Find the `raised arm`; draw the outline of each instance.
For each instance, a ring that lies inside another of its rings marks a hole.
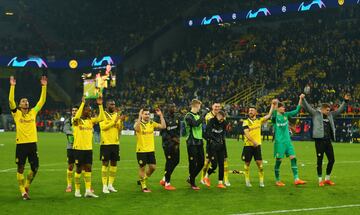
[[[16,111],[15,94],[15,90],[16,80],[12,75],[10,78],[10,83],[9,100],[9,105],[10,109],[12,112]]]
[[[293,117],[297,115],[300,111],[301,110],[301,106],[299,105],[296,106],[298,107],[294,110],[287,112],[286,113],[287,116],[289,117]]]
[[[139,113],[138,118],[134,125],[134,128],[136,132],[139,132],[140,131],[140,127],[143,111],[143,109],[141,109]]]
[[[345,108],[347,105],[351,97],[349,94],[346,94],[344,97],[344,101],[337,110],[332,112],[331,114],[334,116],[340,115],[345,109]]]
[[[301,94],[301,97],[303,97],[302,104],[302,105],[307,112],[309,112],[310,115],[312,115],[316,114],[316,110],[308,103],[305,97],[305,94]]]
[[[91,118],[92,123],[94,123],[95,124],[100,122],[104,120],[105,119],[105,115],[103,107],[103,102],[102,97],[98,97],[100,98],[97,98],[97,102],[99,109],[99,113],[97,117]]]
[[[163,114],[160,109],[156,109],[155,111],[156,113],[160,118],[160,125],[159,129],[164,129],[166,128],[166,124]]]
[[[263,122],[265,122],[271,118],[274,110],[278,101],[276,100],[278,99],[273,99],[272,102],[271,107],[268,113],[268,114],[263,117]]]
[[[46,101],[47,82],[47,78],[46,76],[42,76],[41,79],[41,83],[42,87],[41,94],[40,98],[38,102],[34,108],[35,111],[38,112],[39,112],[45,103]]]
[[[293,117],[297,115],[300,111],[301,109],[301,105],[303,100],[303,96],[300,95],[299,97],[299,101],[296,109],[292,111],[288,112],[286,112],[286,115],[289,117]]]
[[[73,121],[75,121],[81,118],[82,113],[85,105],[85,97],[83,97],[82,100],[82,102],[78,110],[73,118]]]

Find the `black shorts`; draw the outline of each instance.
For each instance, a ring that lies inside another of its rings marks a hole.
[[[206,146],[206,159],[209,160],[209,154],[211,153],[210,150],[211,152],[210,147],[210,143],[207,143]],[[224,158],[226,159],[228,157],[226,143],[224,146]]]
[[[67,160],[68,164],[73,164],[75,163],[75,159],[74,150],[72,149],[67,149]]]
[[[16,147],[16,153],[15,158],[16,164],[21,165],[25,165],[26,163],[27,158],[31,166],[38,167],[39,165],[39,161],[37,149],[37,144],[35,143],[26,143],[24,144],[17,144]]]
[[[242,160],[246,162],[250,162],[252,159],[253,156],[254,158],[254,160],[262,160],[261,146],[260,145],[256,147],[250,146],[244,146],[242,154]]]
[[[119,145],[101,145],[100,148],[100,160],[103,161],[118,161],[120,160],[119,149]]]
[[[92,150],[73,150],[74,154],[75,162],[76,165],[79,165],[92,164],[93,157],[93,153]]]
[[[140,167],[143,167],[148,164],[156,164],[155,152],[137,152],[137,160]]]

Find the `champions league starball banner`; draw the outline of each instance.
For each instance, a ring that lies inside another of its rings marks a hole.
[[[263,17],[267,17],[281,15],[285,15],[291,13],[298,13],[300,14],[304,12],[313,11],[324,10],[330,8],[337,8],[345,6],[353,6],[360,5],[360,0],[312,0],[308,1],[301,1],[297,3],[276,6],[268,7],[263,7],[255,8],[238,12],[229,13],[225,14],[220,14],[210,15],[205,17],[199,18],[189,19],[185,21],[185,25],[189,27],[201,26],[214,25],[220,25],[225,23],[248,20],[255,19]]]
[[[92,58],[86,59],[49,59],[41,57],[36,56],[32,56],[24,57],[20,56],[8,57],[0,56],[0,66],[18,68],[38,68],[47,69],[45,68],[54,69],[79,69],[84,68],[88,69],[90,68],[96,70],[105,69],[108,64],[113,68],[120,64],[122,60],[120,56],[100,56]]]

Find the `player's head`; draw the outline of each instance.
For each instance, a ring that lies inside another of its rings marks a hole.
[[[74,105],[71,110],[71,113],[72,117],[75,117],[77,110],[78,112],[79,106],[75,105]]]
[[[29,109],[29,102],[27,98],[21,98],[19,102],[19,108],[22,109]]]
[[[323,114],[328,115],[330,114],[331,108],[329,104],[327,103],[323,103],[321,106],[320,110]]]
[[[92,109],[91,108],[90,104],[85,104],[82,114],[82,117],[85,118],[90,118],[91,116]]]
[[[142,116],[142,120],[146,122],[148,122],[150,119],[150,110],[147,108],[143,108]]]
[[[220,109],[216,115],[216,117],[219,122],[223,122],[226,116],[226,113],[223,111],[221,110]]]
[[[285,109],[285,104],[281,102],[279,102],[278,105],[278,112],[281,113],[285,113],[286,107]]]
[[[254,106],[250,106],[252,107],[249,107],[248,112],[249,117],[252,118],[256,117],[258,113],[257,110],[258,109]]]
[[[215,102],[216,103],[213,103],[212,107],[212,111],[215,115],[216,114],[221,110],[221,104],[219,102]]]
[[[112,99],[108,99],[106,102],[106,107],[109,112],[112,113],[116,110],[116,104],[114,100]]]
[[[173,104],[175,103],[171,104],[168,106],[168,110],[170,114],[172,114],[176,113],[177,109],[175,104]]]
[[[200,111],[202,102],[201,101],[197,99],[193,99],[191,102],[191,111],[195,113],[198,113]]]

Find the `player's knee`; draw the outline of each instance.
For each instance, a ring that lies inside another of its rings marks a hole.
[[[39,164],[36,162],[30,165],[31,170],[34,174],[38,171],[39,167]]]
[[[149,168],[150,171],[153,172],[156,170],[156,165],[150,165]]]
[[[74,164],[69,164],[68,166],[68,170],[71,171],[73,171],[74,167]]]
[[[24,165],[18,165],[17,170],[18,173],[23,174],[24,172]]]
[[[105,166],[109,166],[109,161],[102,161],[102,165]]]

